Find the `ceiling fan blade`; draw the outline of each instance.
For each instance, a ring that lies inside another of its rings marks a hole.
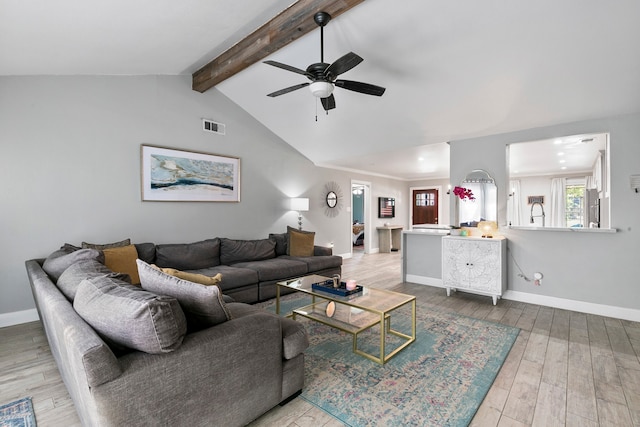
[[[341,74],[346,72],[353,68],[363,61],[363,58],[352,52],[349,52],[331,64],[325,71],[325,75],[332,79],[336,77]]]
[[[274,97],[282,95],[299,89],[304,87],[309,86],[310,83],[304,83],[300,84],[285,88],[266,95],[270,97]]]
[[[292,66],[275,61],[268,60],[266,61],[262,61],[266,64],[289,71],[300,74],[312,79],[314,76],[306,71]]]
[[[334,95],[332,93],[330,96],[325,98],[321,98],[321,102],[325,111],[328,111],[335,108],[336,107]]]
[[[355,81],[345,80],[337,80],[333,83],[337,86],[349,90],[365,94],[376,96],[382,96],[386,89],[382,87],[366,83],[359,82]]]

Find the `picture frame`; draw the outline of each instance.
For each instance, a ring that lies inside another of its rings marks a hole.
[[[209,202],[240,202],[240,158],[200,152],[147,145],[141,145],[141,196],[143,201],[186,201]]]
[[[378,218],[395,218],[395,198],[385,197],[378,197]]]
[[[528,204],[530,205],[534,203],[539,203],[544,204],[544,195],[539,195],[541,196],[528,196]]]

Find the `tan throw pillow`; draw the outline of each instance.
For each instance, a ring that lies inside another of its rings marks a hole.
[[[288,247],[289,255],[302,257],[307,256],[314,256],[314,244],[315,232],[303,232],[293,229],[289,229],[288,232],[289,236]]]
[[[171,268],[161,268],[160,270],[167,274],[187,281],[209,286],[216,285],[220,283],[222,279],[222,275],[219,273],[212,277],[201,274],[185,272]]]
[[[129,275],[131,279],[131,283],[136,285],[140,284],[140,280],[136,260],[138,258],[138,254],[135,245],[129,245],[121,247],[105,249],[103,251],[105,259],[105,266],[114,272],[125,273]]]
[[[191,330],[196,330],[215,325],[231,319],[231,314],[223,300],[222,293],[218,285],[207,286],[175,277],[165,273],[157,267],[153,267],[138,258],[137,262],[140,274],[142,288],[158,295],[167,295],[176,298],[182,307],[187,318],[187,322]]]

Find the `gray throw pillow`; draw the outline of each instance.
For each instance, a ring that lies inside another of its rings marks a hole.
[[[92,243],[82,242],[81,245],[83,249],[95,249],[100,250],[116,248],[120,247],[129,246],[131,243],[130,239],[126,239],[117,242],[102,244],[96,244]]]
[[[138,258],[148,263],[154,263],[156,256],[156,247],[154,243],[136,243],[135,246],[138,254]]]
[[[101,251],[93,249],[85,249],[73,250],[66,246],[65,246],[49,255],[45,260],[43,264],[43,270],[56,282],[64,271],[70,266],[82,260],[92,259],[104,263],[104,256]]]
[[[275,248],[276,256],[286,255],[288,251],[287,249],[288,239],[288,233],[280,233],[278,234],[270,233],[268,238],[276,242]]]
[[[222,293],[217,285],[203,285],[185,280],[169,275],[154,267],[138,259],[137,264],[142,288],[160,295],[167,295],[177,299],[186,314],[190,328],[199,329],[219,324],[232,318],[223,300]]]
[[[274,258],[276,257],[275,247],[276,245],[275,241],[270,239],[252,240],[237,240],[224,238],[220,238],[221,245],[220,252],[220,260],[223,265],[231,265],[235,263],[257,261]]]
[[[71,301],[73,301],[79,285],[84,279],[90,279],[96,277],[103,276],[124,281],[131,284],[131,279],[128,274],[114,272],[98,261],[90,259],[80,261],[68,267],[60,276],[56,284],[62,293]]]
[[[160,296],[115,279],[102,276],[83,280],[78,287],[73,305],[78,314],[102,336],[108,343],[152,354],[168,353],[175,350],[181,345],[186,332],[186,320],[177,299],[167,296]]]
[[[220,240],[217,238],[186,244],[162,244],[156,246],[156,257],[155,264],[163,268],[173,268],[179,270],[196,270],[208,268],[220,265]]]

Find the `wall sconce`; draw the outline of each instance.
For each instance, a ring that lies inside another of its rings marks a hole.
[[[451,193],[451,184],[448,184],[448,189],[446,193],[448,195],[452,194]]]
[[[301,212],[309,210],[309,198],[290,198],[290,210],[298,212],[298,222],[299,230],[302,230],[302,217]]]

